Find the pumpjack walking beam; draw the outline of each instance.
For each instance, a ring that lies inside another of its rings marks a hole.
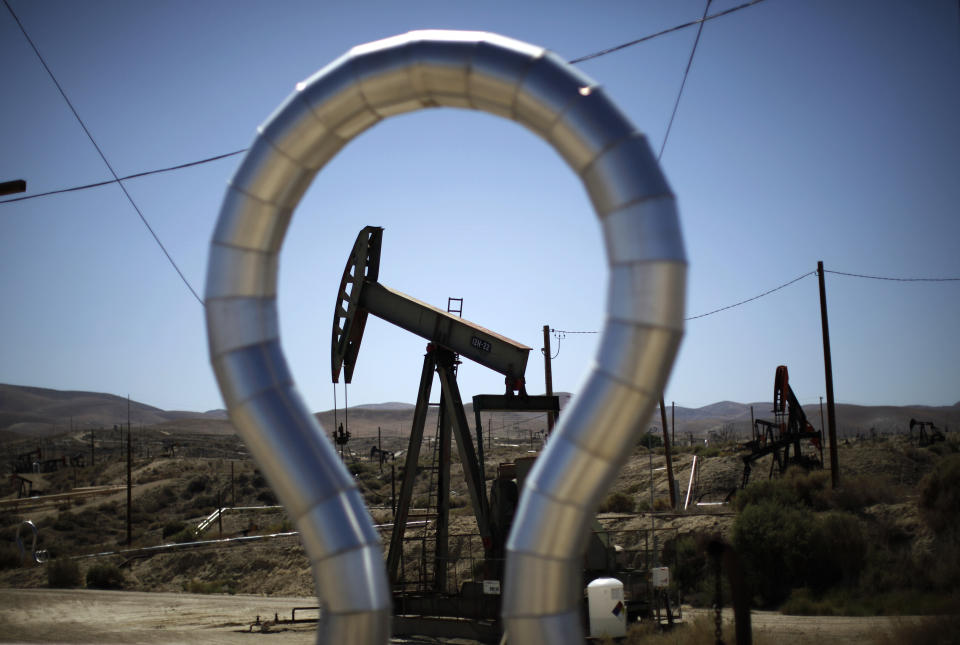
[[[431,342],[502,374],[512,383],[523,381],[530,348],[476,324],[411,297],[377,282],[383,228],[367,226],[363,229],[358,237],[343,274],[334,316],[331,359],[333,381],[338,382],[342,367],[347,383],[351,382],[367,316],[371,314],[420,336]]]

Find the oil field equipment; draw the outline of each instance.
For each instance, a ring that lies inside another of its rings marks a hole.
[[[262,126],[229,183],[210,246],[204,303],[210,360],[232,422],[299,529],[323,609],[318,630],[318,642],[385,645],[389,637],[391,597],[379,539],[356,484],[298,392],[280,343],[277,297],[279,254],[293,212],[318,172],[351,140],[383,119],[430,107],[448,106],[479,110],[514,120],[549,143],[581,181],[601,225],[609,273],[604,323],[597,356],[576,396],[526,480],[508,542],[502,614],[511,643],[564,645],[583,642],[581,562],[589,527],[603,496],[643,430],[665,385],[683,334],[687,263],[675,197],[645,136],[619,111],[596,82],[548,50],[494,34],[457,31],[416,31],[356,47],[302,83]]]
[[[517,497],[516,482],[501,476],[493,482],[493,505],[488,497],[484,476],[482,425],[476,424],[476,446],[470,433],[456,376],[461,356],[504,375],[506,390],[503,395],[478,395],[473,398],[477,420],[482,410],[540,411],[559,412],[559,396],[528,396],[524,376],[530,348],[460,317],[457,313],[439,309],[379,283],[383,228],[368,226],[360,231],[348,258],[339,286],[332,330],[331,353],[331,378],[336,384],[342,374],[347,384],[352,381],[368,314],[389,322],[428,340],[387,556],[387,571],[394,589],[395,614],[458,618],[469,617],[497,622],[499,617],[499,589],[506,538]],[[483,549],[480,565],[484,571],[479,580],[467,580],[457,589],[448,589],[450,483],[451,439],[455,439]],[[427,507],[414,515],[410,512],[431,393],[435,373],[439,378],[441,391]],[[433,522],[433,536],[422,535],[419,574],[414,581],[407,580],[402,565],[408,520]],[[427,618],[407,627],[424,634]],[[466,636],[479,636],[474,625],[467,625]],[[395,620],[395,632],[406,625]],[[500,492],[513,486],[512,496]],[[495,582],[497,593],[490,593],[490,584]],[[426,541],[432,543],[432,553],[427,553]]]
[[[781,476],[792,465],[798,465],[807,469],[823,467],[822,431],[815,430],[809,422],[789,383],[788,370],[786,366],[782,365],[776,368],[773,399],[773,413],[776,419],[772,422],[756,418],[753,424],[753,438],[743,446],[751,451],[741,456],[744,466],[741,488],[745,488],[749,480],[753,464],[760,459],[768,455],[773,455],[768,476],[772,478],[775,468]],[[815,447],[815,452],[803,451],[801,445],[802,441],[807,441]]]
[[[919,421],[911,418],[909,424],[909,435],[911,439],[915,439],[919,446],[927,446],[933,443],[945,441],[946,437],[931,421]],[[916,428],[916,436],[914,436],[914,429]]]

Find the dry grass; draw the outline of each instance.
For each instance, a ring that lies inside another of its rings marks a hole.
[[[680,624],[667,631],[660,631],[654,625],[647,623],[632,626],[624,643],[626,645],[698,645],[716,643],[715,626],[714,620],[708,616],[700,616],[691,621]],[[728,621],[723,623],[722,630],[722,638],[725,643],[736,643],[734,625]],[[753,645],[774,645],[774,641],[767,636],[754,634],[752,641]]]
[[[913,619],[902,618],[894,620],[893,627],[874,640],[874,645],[899,645],[913,643],[928,645],[960,645],[960,615],[954,614]]]

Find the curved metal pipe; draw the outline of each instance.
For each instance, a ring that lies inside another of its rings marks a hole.
[[[38,538],[38,529],[32,520],[24,520],[17,528],[15,536],[15,543],[19,551],[22,565],[27,556],[27,552],[20,534],[22,528],[26,526],[31,530],[32,536],[32,542],[29,550],[30,556],[36,563],[42,564],[45,560],[46,551],[37,551],[36,546]]]
[[[610,272],[606,323],[594,369],[529,477],[510,539],[503,613],[513,643],[571,643],[583,640],[578,615],[580,594],[579,563],[591,517],[662,390],[681,338],[686,262],[674,198],[647,143],[592,80],[542,48],[484,32],[418,31],[356,47],[302,83],[263,125],[228,187],[211,245],[206,288],[206,315],[211,362],[232,420],[300,530],[325,616],[318,633],[318,642],[383,643],[388,638],[390,600],[380,544],[356,486],[297,393],[279,343],[276,297],[278,255],[292,212],[317,173],[349,140],[386,117],[428,107],[449,106],[482,110],[517,121],[551,144],[582,180],[602,224]]]

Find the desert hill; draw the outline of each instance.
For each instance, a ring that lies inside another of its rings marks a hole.
[[[61,433],[72,428],[111,427],[115,424],[126,424],[128,416],[128,402],[126,398],[110,394],[79,391],[66,391],[35,387],[0,384],[0,431],[25,436],[44,436]],[[226,420],[226,413],[222,410],[203,412],[167,411],[131,399],[129,403],[130,417],[136,424],[155,425],[185,419],[203,418]]]
[[[0,441],[44,437],[62,433],[71,429],[109,428],[127,423],[127,399],[113,394],[60,390],[5,384],[0,384]],[[837,405],[838,434],[842,437],[873,434],[892,434],[907,433],[911,419],[929,421],[944,429],[960,427],[960,402],[951,406],[866,406],[843,403]],[[722,401],[698,408],[678,406],[667,410],[668,424],[672,418],[675,422],[674,434],[678,440],[707,437],[711,432],[742,438],[749,437],[751,413],[755,418],[772,419],[771,402],[742,403]],[[355,405],[347,410],[329,410],[316,413],[323,426],[331,431],[344,421],[354,437],[376,437],[379,429],[384,436],[406,436],[412,421],[414,405],[402,402]],[[148,404],[130,400],[130,417],[135,427],[154,427],[166,433],[230,434],[234,431],[223,409],[200,412],[162,410]],[[545,413],[521,413],[483,412],[483,427],[503,437],[520,440],[546,428]],[[821,426],[820,405],[803,405],[809,421],[818,430]],[[472,405],[467,397],[465,409],[467,419],[472,428],[475,419]],[[436,425],[436,408],[431,408],[427,421],[427,429]],[[651,428],[660,429],[660,415],[656,412],[650,422]],[[562,410],[571,398],[570,393],[559,393]]]

